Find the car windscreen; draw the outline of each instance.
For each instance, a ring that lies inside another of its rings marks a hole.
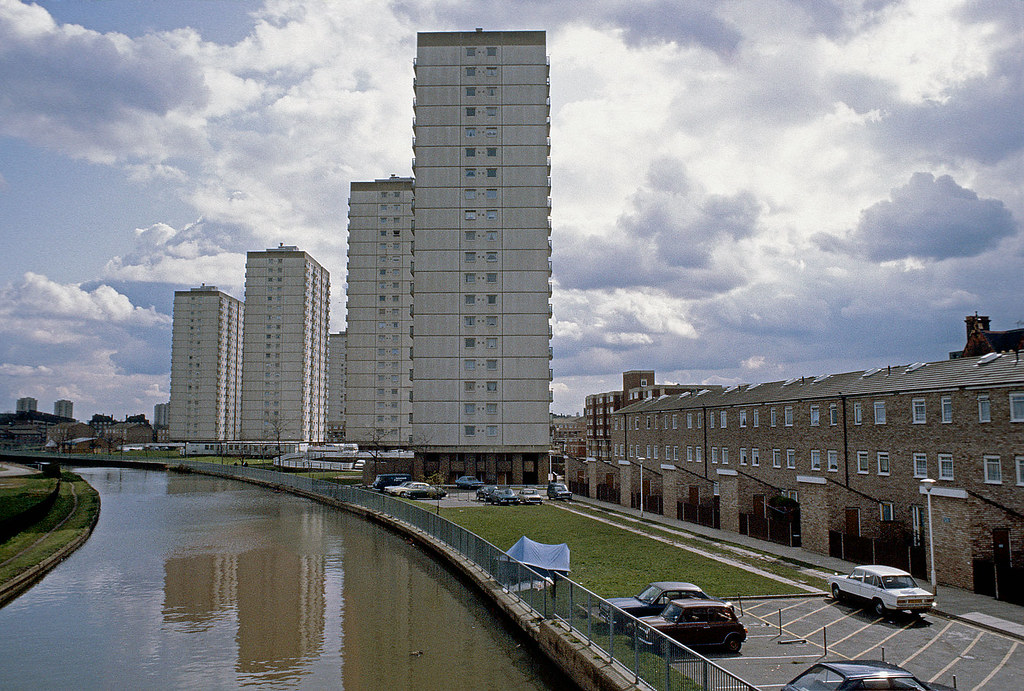
[[[669,604],[662,612],[661,616],[668,621],[675,622],[678,618],[682,608],[677,605]]]
[[[886,589],[897,589],[914,588],[918,587],[916,582],[910,575],[904,575],[900,576],[886,576],[882,578],[882,587]]]
[[[654,602],[658,598],[662,591],[658,586],[650,585],[641,592],[636,598],[642,601],[648,603]]]

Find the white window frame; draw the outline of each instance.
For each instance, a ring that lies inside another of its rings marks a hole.
[[[987,423],[991,422],[991,402],[988,395],[979,395],[977,400],[978,402],[978,419],[979,423]]]
[[[939,475],[938,479],[951,481],[955,479],[954,464],[953,455],[941,453],[937,455],[938,471]]]
[[[952,396],[941,396],[940,403],[941,416],[940,418],[942,424],[949,424],[953,422],[953,411]]]
[[[1015,392],[1009,394],[1010,415],[1010,422],[1024,422],[1024,392]]]
[[[810,466],[812,470],[820,471],[821,467],[821,454],[820,450],[810,450]]]
[[[820,407],[817,405],[811,405],[809,409],[810,421],[810,426],[820,426]]]
[[[693,448],[692,446],[686,446],[686,462],[693,462],[694,459]]]
[[[1016,481],[1017,486],[1024,486],[1024,455],[1019,455],[1015,457]]]
[[[862,402],[853,402],[853,413],[854,425],[861,425],[863,420],[862,407]]]
[[[772,449],[772,468],[781,468],[781,449]]]
[[[741,446],[740,451],[740,459],[739,463],[742,467],[747,465],[747,448]]]
[[[752,427],[757,428],[759,427],[759,408],[754,408],[752,412]]]
[[[984,455],[983,460],[984,484],[1002,484],[1002,476],[1000,456],[994,455]]]
[[[879,502],[879,513],[880,521],[886,522],[890,522],[894,521],[894,506],[893,502]]]
[[[882,425],[886,424],[886,408],[885,401],[874,401],[873,405],[874,415],[874,425]]]
[[[712,445],[711,450],[711,464],[719,464],[719,458],[718,447]]]
[[[834,426],[838,424],[838,404],[832,403],[829,407],[829,415],[830,425]]]
[[[727,429],[727,411],[723,409],[720,413],[720,423],[719,425],[721,429]]]
[[[830,472],[838,472],[838,450],[827,450],[827,470]]]
[[[751,449],[751,467],[759,467],[759,449],[755,447]]]
[[[747,428],[747,409],[740,409],[739,412],[739,424],[738,422],[740,428]]]
[[[784,424],[787,428],[794,425],[793,406],[785,406],[784,411]]]
[[[729,465],[729,456],[728,447],[721,447],[721,461],[722,465]]]
[[[877,461],[877,474],[880,476],[889,476],[891,471],[891,460],[889,452],[882,452],[878,452],[876,457]]]
[[[912,424],[926,424],[926,400],[923,398],[914,398],[912,401]]]
[[[923,453],[913,453],[913,475],[914,479],[927,478],[927,454]]]
[[[786,469],[796,469],[795,449],[787,449],[786,458]]]
[[[857,451],[857,474],[868,474],[870,469],[869,466],[869,455],[867,451]]]

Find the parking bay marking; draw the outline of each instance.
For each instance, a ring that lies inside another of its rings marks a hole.
[[[898,664],[900,667],[904,666],[933,644],[953,625],[953,621],[949,621],[946,626],[933,637],[923,646],[910,656]]]
[[[893,632],[892,633],[854,657],[862,657],[872,650],[879,648],[892,638],[905,631],[912,626],[916,625],[917,621],[911,620],[907,624]]]
[[[947,671],[972,649],[974,647],[984,634],[984,632],[980,631],[973,641],[965,648],[961,654],[955,657],[942,669],[929,679],[929,683],[936,681],[939,677]]]
[[[752,610],[756,610],[762,607],[768,607],[777,603],[770,600],[766,600],[752,606],[748,605],[747,609]],[[781,609],[781,611],[785,612],[791,609],[800,607],[805,604],[805,600],[798,600],[790,605]],[[781,608],[776,608],[776,612]]]
[[[1015,640],[1009,650],[998,665],[976,686],[970,691],[977,691],[990,681],[996,673],[1000,671],[1007,663],[1013,653],[1019,645]]]

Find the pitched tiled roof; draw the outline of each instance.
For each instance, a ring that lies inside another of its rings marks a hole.
[[[1024,360],[1014,353],[1005,353],[924,363],[905,364],[830,375],[801,377],[783,381],[741,385],[723,390],[709,390],[696,394],[671,395],[634,403],[616,412],[623,413],[761,404],[791,401],[866,396],[883,394],[934,391],[979,387],[1018,386],[1024,389]]]

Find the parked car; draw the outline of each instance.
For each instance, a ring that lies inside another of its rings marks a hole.
[[[386,486],[383,491],[386,494],[396,496],[400,496],[401,492],[408,486],[413,484],[413,480],[408,480],[399,484]]]
[[[437,499],[445,497],[447,493],[444,489],[422,482],[408,481],[396,487],[391,487],[386,490],[398,496],[413,499]]]
[[[398,485],[412,479],[411,475],[404,473],[388,473],[377,475],[370,487],[382,493],[388,487]]]
[[[657,644],[657,637],[652,634],[652,630],[657,630],[686,646],[722,646],[731,653],[739,652],[747,636],[747,630],[738,620],[732,605],[720,601],[693,599],[678,599],[670,602],[659,615],[641,617],[638,631],[640,639],[650,645]]]
[[[712,600],[699,586],[685,582],[655,582],[648,585],[636,597],[628,597],[608,598],[606,602],[636,617],[650,616],[661,613],[671,601],[683,599]],[[602,603],[602,614],[606,620],[610,617],[611,611]]]
[[[815,664],[786,685],[782,691],[845,691],[855,689],[901,689],[913,691],[952,691],[950,686],[920,681],[910,672],[895,665],[873,660],[852,660],[837,662],[822,662]]]
[[[567,488],[565,484],[558,482],[549,482],[547,488],[547,495],[549,499],[568,500],[572,500],[572,492]]]
[[[498,489],[496,485],[485,485],[477,489],[476,494],[476,499],[479,501],[488,501],[491,494]]]
[[[849,576],[837,575],[828,577],[829,587],[834,599],[839,600],[847,598],[870,603],[876,614],[883,617],[888,610],[918,613],[930,611],[934,604],[934,597],[932,593],[920,587],[909,573],[889,566],[873,565],[857,566]]]
[[[542,504],[542,496],[535,488],[521,488],[517,494],[517,503],[522,504]]]
[[[455,486],[460,489],[469,489],[474,490],[484,486],[484,482],[474,476],[461,476],[455,480]]]
[[[511,489],[506,487],[496,488],[488,497],[488,503],[496,505],[512,505],[518,503],[517,496],[515,492]]]

